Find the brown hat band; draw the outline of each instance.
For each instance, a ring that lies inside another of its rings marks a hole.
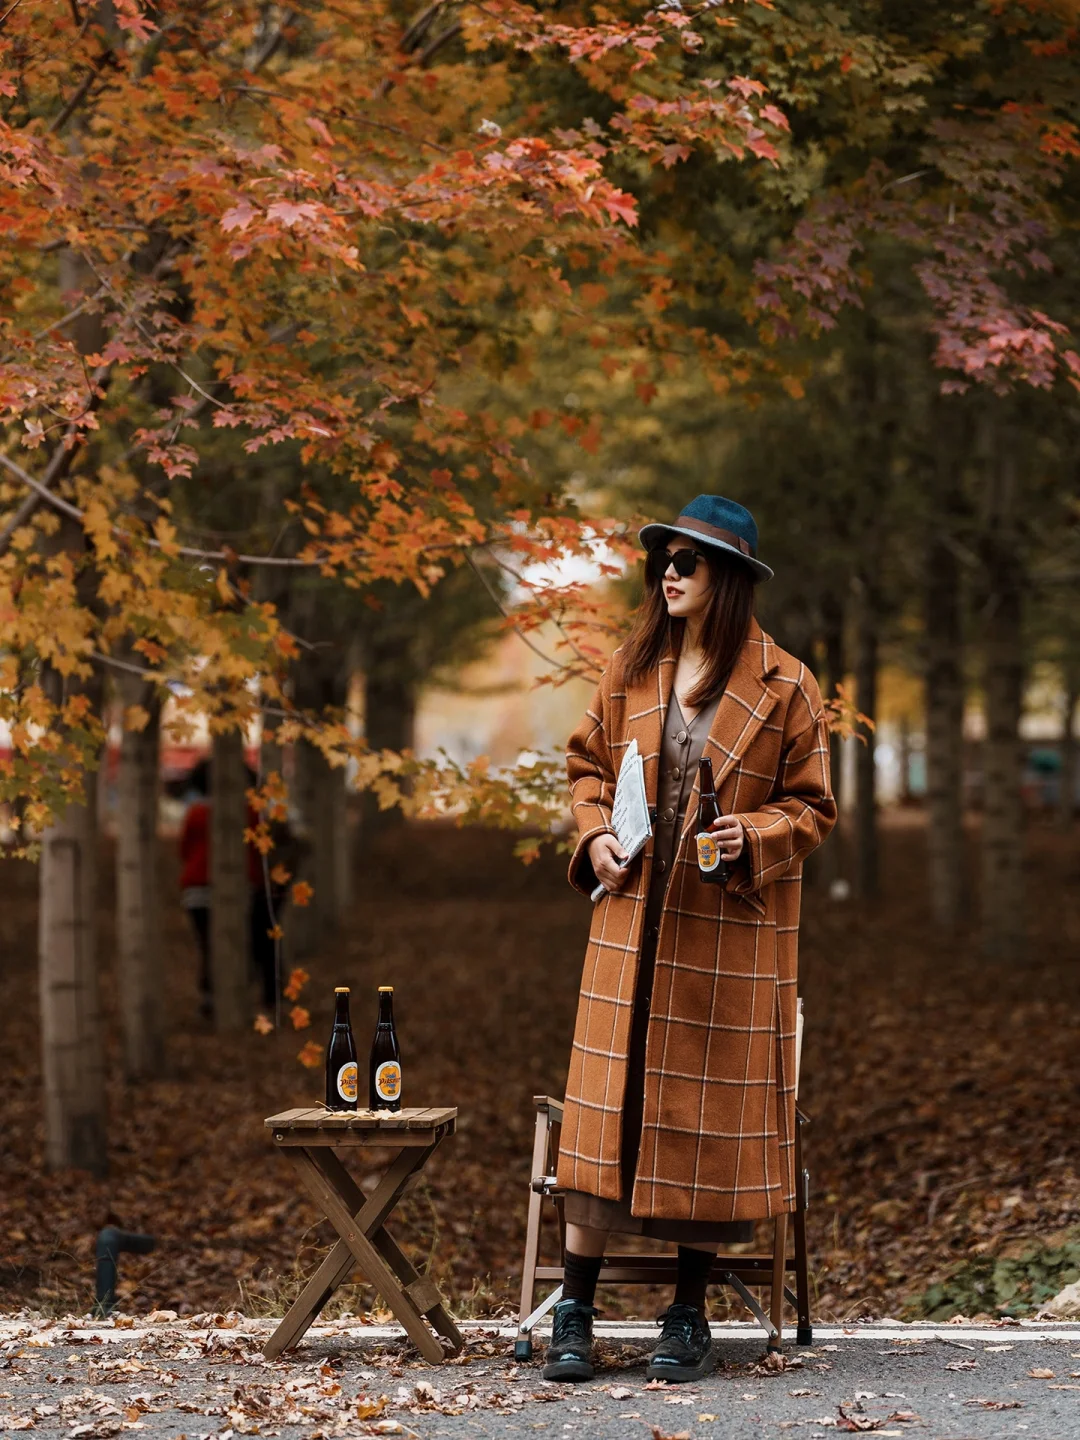
[[[748,542],[743,538],[730,531],[707,523],[691,517],[680,516],[675,523],[676,528],[695,531],[709,538],[722,541],[734,547],[743,554],[753,557],[753,552]]]

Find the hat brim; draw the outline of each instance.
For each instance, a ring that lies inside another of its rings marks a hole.
[[[676,525],[667,525],[657,522],[644,526],[639,532],[639,539],[647,550],[664,543],[673,535],[685,536],[699,546],[705,546],[728,553],[749,567],[756,583],[774,578],[774,571],[762,562],[743,553],[731,544]]]

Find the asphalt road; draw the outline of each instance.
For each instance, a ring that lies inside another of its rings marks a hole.
[[[813,1348],[788,1348],[783,1369],[769,1369],[759,1334],[727,1326],[714,1326],[717,1369],[705,1382],[687,1387],[645,1387],[642,1358],[649,1344],[642,1327],[606,1327],[600,1346],[601,1369],[593,1383],[576,1386],[548,1385],[535,1365],[514,1365],[511,1340],[493,1328],[470,1327],[467,1351],[457,1361],[434,1369],[415,1360],[393,1332],[343,1323],[311,1333],[293,1354],[271,1364],[260,1355],[269,1324],[228,1316],[220,1326],[181,1321],[131,1329],[9,1320],[0,1323],[0,1434],[99,1440],[128,1434],[153,1440],[253,1434],[310,1440],[379,1434],[430,1437],[594,1437],[598,1440],[774,1436],[825,1437],[846,1433],[980,1440],[1080,1440],[1080,1325],[1015,1328],[865,1326],[817,1331]]]

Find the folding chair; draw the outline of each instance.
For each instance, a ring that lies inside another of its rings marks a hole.
[[[797,1317],[796,1344],[812,1345],[813,1335],[810,1317],[805,1215],[808,1207],[809,1173],[802,1164],[802,1130],[809,1120],[796,1106],[795,1153],[795,1208],[791,1215],[794,1238],[794,1256],[787,1257],[788,1213],[775,1217],[772,1253],[717,1255],[708,1283],[731,1286],[765,1330],[768,1350],[781,1351],[783,1340],[783,1311],[785,1298],[795,1309]],[[514,1352],[516,1361],[529,1361],[533,1354],[532,1331],[562,1297],[563,1265],[539,1263],[545,1198],[553,1203],[558,1225],[560,1261],[565,1249],[565,1224],[562,1192],[555,1181],[564,1102],[545,1096],[535,1096],[536,1118],[518,1330]],[[644,1284],[675,1284],[678,1262],[673,1254],[604,1255],[599,1283],[603,1285]],[[798,1001],[796,1040],[796,1095],[798,1084],[803,1025],[802,999]],[[770,1309],[768,1315],[747,1287],[751,1285],[770,1289]],[[535,1309],[533,1305],[537,1282],[556,1281],[555,1287]],[[788,1275],[794,1277],[795,1291],[785,1282]]]

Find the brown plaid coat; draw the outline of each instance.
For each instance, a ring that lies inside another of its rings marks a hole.
[[[696,783],[678,843],[661,919],[647,1041],[643,1129],[631,1207],[635,1216],[716,1221],[768,1217],[794,1206],[794,1078],[797,956],[802,860],[829,834],[837,816],[830,786],[828,734],[817,683],[804,665],[781,649],[754,623],[717,710],[703,753],[712,760],[721,812],[738,814],[747,832],[744,852],[725,887],[700,884],[692,840],[698,807]],[[633,997],[652,859],[651,840],[621,891],[605,897],[595,907],[585,961],[567,1088],[558,1170],[559,1185],[608,1199],[619,1200],[621,1126]],[[567,767],[579,837],[570,867],[570,882],[586,892],[594,881],[585,846],[608,829],[619,760],[632,739],[639,742],[650,806],[655,804],[659,747],[678,657],[668,653],[654,672],[628,688],[618,650],[567,750]]]

